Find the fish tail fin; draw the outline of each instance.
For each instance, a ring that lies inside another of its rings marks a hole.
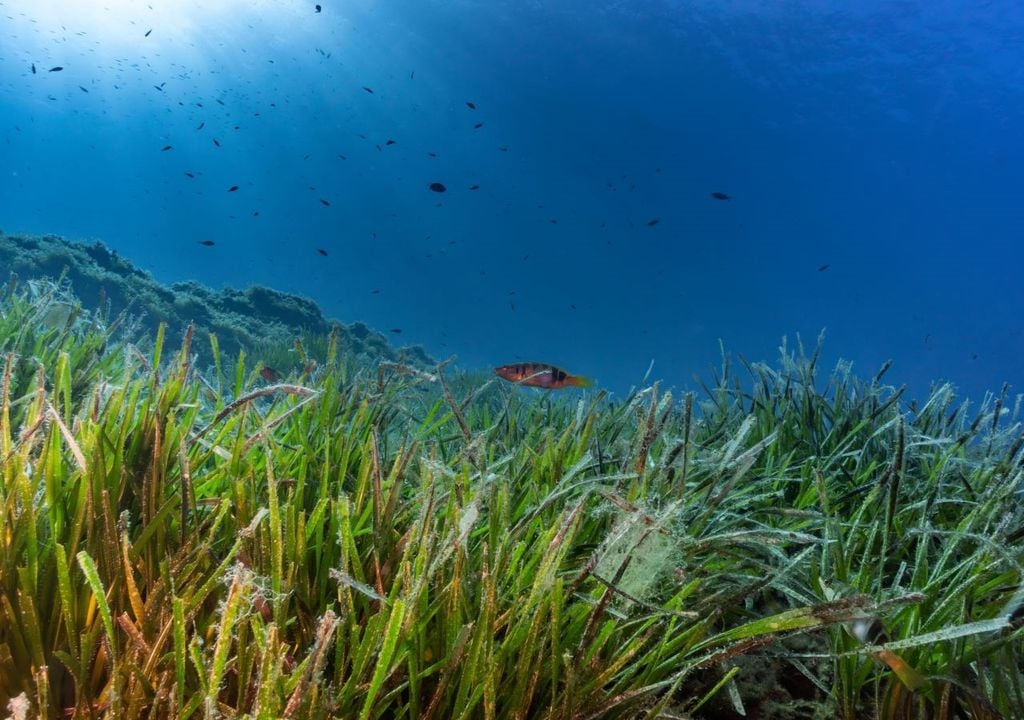
[[[580,376],[572,376],[570,383],[574,386],[582,388],[589,388],[594,384],[592,379],[588,377]]]

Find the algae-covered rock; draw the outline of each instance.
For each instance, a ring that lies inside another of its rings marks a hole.
[[[126,311],[136,317],[141,328],[154,334],[160,323],[166,323],[171,347],[175,346],[190,323],[194,323],[197,338],[205,338],[210,332],[217,336],[222,355],[232,356],[242,349],[250,353],[271,345],[292,343],[300,335],[327,335],[335,325],[339,328],[342,348],[353,355],[370,361],[387,360],[422,366],[432,365],[436,362],[419,346],[396,348],[381,334],[358,322],[348,325],[324,317],[318,305],[310,299],[260,286],[252,286],[243,290],[229,288],[215,290],[193,281],[176,283],[168,287],[157,282],[152,276],[100,242],[89,244],[70,241],[54,235],[32,236],[3,234],[0,230],[0,279],[14,273],[22,280],[63,277],[85,307],[92,309],[107,305],[113,313]],[[197,342],[193,347],[202,360],[209,360],[209,343]]]

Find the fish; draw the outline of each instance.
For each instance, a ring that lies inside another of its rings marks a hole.
[[[196,129],[197,130],[201,130],[203,129],[205,125],[205,121],[202,121]]]
[[[362,89],[366,92],[370,94],[374,94],[374,90],[371,88],[363,85]]]
[[[395,334],[400,334],[402,333],[402,329],[400,328],[391,328],[390,331]]]
[[[476,107],[475,103],[468,101],[464,104],[470,109],[475,111]]]
[[[236,192],[239,188],[240,187],[236,185],[232,185],[228,190],[228,192]]]
[[[173,146],[169,145],[165,145],[161,150],[162,152],[169,151],[173,149]]]
[[[474,191],[479,189],[480,187],[479,185],[475,184],[471,186],[470,185],[469,190]]]
[[[278,383],[281,379],[281,375],[276,370],[269,366],[264,365],[260,370],[259,373],[262,378],[268,382],[273,383]]]
[[[208,240],[202,240],[198,241],[199,244],[204,246],[207,247],[211,247],[215,245],[215,242],[207,239]]]
[[[328,252],[324,249],[322,248],[318,248],[318,253],[323,256],[328,256]]]
[[[533,362],[526,362],[501,366],[494,369],[495,375],[507,381],[522,385],[552,390],[570,387],[590,387],[593,383],[590,378],[574,375],[550,364]]]
[[[63,66],[56,66],[49,69],[48,72],[59,72],[63,70]]]
[[[483,127],[484,123],[480,122],[474,125],[474,129],[478,129]]]
[[[434,182],[429,185],[429,189],[434,192],[441,193],[445,192],[447,188],[445,185],[439,182]]]
[[[33,62],[31,65],[31,70],[32,74],[37,74],[37,69]]]
[[[396,144],[396,141],[392,139],[388,139],[385,144],[387,146],[393,145]]]
[[[321,198],[320,201],[321,204],[325,206],[330,206],[330,202],[328,200]]]
[[[215,146],[217,147],[221,147],[221,144],[215,137],[212,141]]]
[[[648,227],[653,227],[659,224],[660,222],[660,218],[653,218],[647,222]]]
[[[148,29],[144,35],[144,37],[149,37],[152,31],[152,29]]]
[[[818,272],[823,272],[827,271],[830,267],[830,265],[829,264],[825,264],[818,267]]]
[[[710,196],[715,199],[725,201],[732,199],[728,194],[721,192],[716,191],[711,193]]]
[[[188,177],[193,179],[196,177],[195,174],[194,174],[190,172],[185,172],[184,174]]]
[[[315,13],[321,13],[322,11],[322,6],[319,4],[317,4],[313,7],[315,7]]]
[[[79,85],[79,89],[83,92],[85,93],[89,93],[89,90],[83,86]]]

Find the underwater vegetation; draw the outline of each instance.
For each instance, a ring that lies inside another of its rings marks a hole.
[[[13,273],[24,278],[63,277],[72,292],[88,308],[101,308],[113,315],[125,312],[137,329],[153,337],[161,324],[166,325],[169,341],[178,344],[186,327],[192,324],[196,333],[205,338],[210,333],[216,334],[221,351],[233,357],[243,348],[250,352],[291,345],[296,336],[325,337],[338,325],[341,341],[356,355],[375,362],[384,359],[419,366],[428,366],[436,363],[418,346],[396,349],[384,336],[361,323],[343,324],[325,318],[316,303],[306,298],[260,286],[239,290],[228,288],[216,291],[194,282],[176,283],[168,287],[157,282],[151,275],[99,242],[90,244],[73,242],[54,235],[36,236],[8,235],[0,231],[0,277],[6,278]],[[209,342],[195,348],[202,362],[211,362]],[[290,360],[281,356],[278,361],[285,365]]]
[[[0,302],[0,701],[16,717],[62,718],[736,718],[1024,718],[1022,583],[1024,519],[1020,498],[1024,444],[1020,397],[990,396],[978,406],[959,401],[947,384],[916,405],[876,377],[860,380],[844,365],[818,378],[817,353],[783,347],[777,365],[742,362],[741,375],[727,358],[699,394],[672,395],[655,384],[613,404],[603,393],[557,394],[507,385],[492,376],[359,360],[339,328],[317,341],[321,352],[271,377],[243,351],[231,356],[196,330],[187,331],[177,352],[168,348],[162,327],[144,344],[104,317],[22,283],[7,286]]]

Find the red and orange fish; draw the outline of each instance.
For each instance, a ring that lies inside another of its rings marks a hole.
[[[506,365],[495,368],[494,372],[499,377],[507,381],[523,385],[548,389],[559,389],[569,387],[589,387],[593,384],[591,379],[587,377],[572,375],[561,369],[550,364],[530,362]]]

